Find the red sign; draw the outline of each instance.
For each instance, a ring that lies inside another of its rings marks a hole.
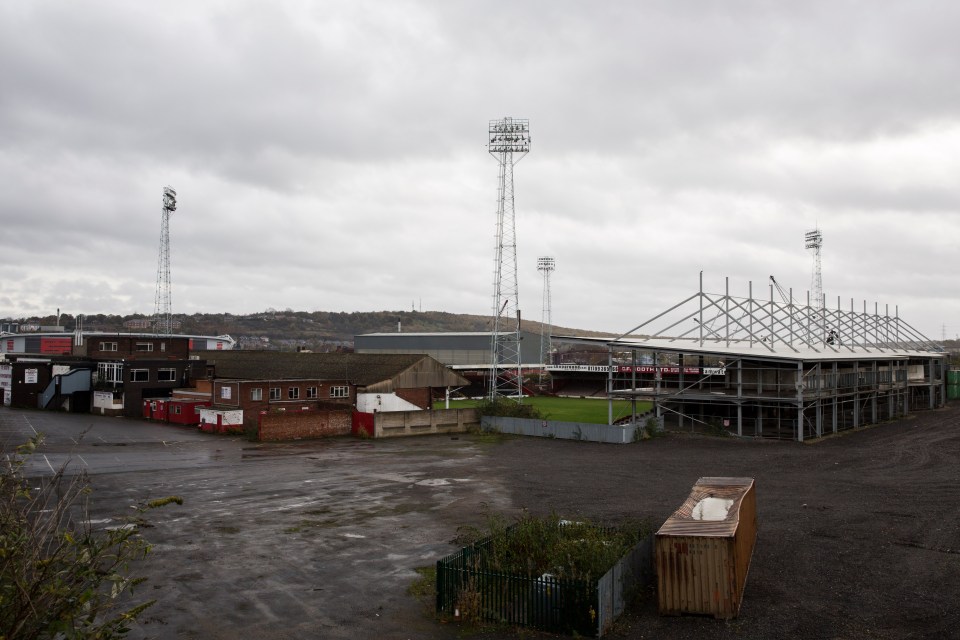
[[[681,367],[663,367],[643,366],[632,367],[630,366],[618,366],[618,373],[630,373],[635,370],[638,373],[644,373],[651,374],[655,373],[679,375],[681,371]],[[701,373],[700,367],[683,367],[683,374],[692,374],[697,375]]]

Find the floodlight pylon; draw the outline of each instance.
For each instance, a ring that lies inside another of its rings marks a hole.
[[[539,257],[537,263],[537,268],[543,275],[543,299],[541,323],[540,362],[541,366],[539,380],[540,387],[544,387],[547,367],[551,364],[552,350],[552,319],[550,282],[551,274],[555,269],[555,259],[551,257]]]
[[[823,322],[824,318],[824,308],[821,261],[822,233],[818,228],[805,233],[805,248],[813,251],[814,258],[811,279],[811,306],[815,317],[819,319],[819,331],[821,340],[827,340],[826,329]]]
[[[488,398],[493,401],[501,397],[515,397],[519,401],[522,397],[522,382],[520,336],[520,310],[518,298],[517,246],[515,221],[514,167],[530,150],[529,120],[506,117],[489,121],[488,136],[488,152],[499,162],[498,196],[494,269],[493,324]]]
[[[161,235],[158,261],[156,294],[154,316],[154,326],[157,334],[172,334],[173,323],[172,318],[172,293],[170,269],[170,253],[169,222],[170,214],[176,210],[176,191],[168,186],[163,188],[163,202],[161,222]]]

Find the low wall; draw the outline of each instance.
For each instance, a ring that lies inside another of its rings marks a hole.
[[[258,440],[263,441],[307,439],[346,435],[350,435],[352,411],[348,410],[309,410],[307,411],[268,412],[260,414],[258,421]]]
[[[379,412],[374,415],[374,437],[379,438],[433,434],[456,433],[464,433],[470,428],[479,428],[479,419],[475,409],[443,409],[441,410],[390,412]]]
[[[553,421],[536,419],[527,419],[493,416],[483,416],[481,424],[483,430],[518,435],[621,444],[634,442],[641,437],[642,427],[631,425],[606,425],[587,423]]]

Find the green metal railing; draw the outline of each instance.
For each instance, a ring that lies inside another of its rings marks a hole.
[[[598,633],[597,618],[598,603],[597,583],[563,579],[547,574],[533,577],[498,573],[484,569],[484,555],[492,541],[488,538],[437,561],[437,614],[451,617],[474,618],[513,625],[524,626],[555,633],[576,633],[595,637]]]

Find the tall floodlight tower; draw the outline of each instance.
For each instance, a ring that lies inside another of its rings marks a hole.
[[[824,325],[823,309],[823,290],[822,285],[821,262],[822,232],[818,229],[814,229],[805,233],[805,248],[809,250],[813,250],[814,259],[811,280],[811,291],[813,313],[817,323],[817,329],[819,333],[819,339],[826,339],[826,329]]]
[[[157,280],[154,320],[155,331],[160,334],[171,334],[173,329],[169,245],[169,218],[171,213],[176,210],[176,191],[168,186],[163,189],[160,248],[158,261]]]
[[[552,320],[551,303],[550,280],[551,274],[555,269],[555,259],[551,257],[539,257],[537,263],[537,268],[543,275],[543,301],[541,325],[541,333],[540,356],[541,369],[538,383],[543,388],[547,365],[551,364],[552,343]]]
[[[514,167],[530,150],[529,120],[506,117],[499,120],[490,120],[488,132],[488,151],[499,163],[498,199],[494,272],[493,327],[491,350],[491,374],[489,378],[489,399],[493,401],[500,397],[515,396],[519,401],[522,397],[522,379],[520,350],[520,310],[518,300],[518,287],[514,195]]]

